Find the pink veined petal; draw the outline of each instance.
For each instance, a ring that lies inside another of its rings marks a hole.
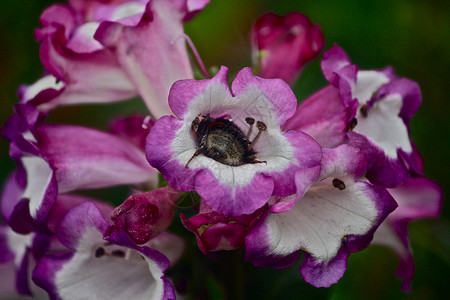
[[[185,1],[168,1],[156,0],[148,3],[144,15],[137,26],[131,27],[112,22],[102,22],[94,37],[105,47],[111,50],[143,99],[155,119],[159,119],[161,116],[171,114],[167,101],[170,87],[176,80],[192,78],[193,76],[184,41],[178,38],[183,34],[182,21],[185,13],[183,5]]]
[[[146,163],[144,153],[133,145],[117,137],[98,131],[82,127],[61,125],[43,125],[35,128],[34,132],[40,149],[49,162],[51,166],[56,172],[59,192],[67,192],[72,190],[104,187],[125,184],[131,184],[144,183],[155,184],[157,179],[156,171]]]

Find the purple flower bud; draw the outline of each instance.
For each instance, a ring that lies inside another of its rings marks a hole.
[[[121,230],[125,231],[137,244],[144,244],[157,235],[167,229],[171,222],[173,217],[173,209],[180,195],[180,193],[168,187],[165,187],[145,193],[133,195],[127,199],[124,203],[115,209],[112,213],[111,218],[114,223],[107,234],[109,236],[112,231]]]
[[[316,57],[321,51],[324,45],[324,37],[318,25],[313,25],[309,19],[304,15],[296,11],[285,16],[280,16],[270,13],[261,16],[256,22],[252,31],[252,39],[254,58],[260,64],[259,76],[266,78],[281,78],[291,84],[295,81],[304,65],[308,62]]]
[[[221,214],[212,210],[202,201],[199,214],[198,214],[188,220],[183,213],[180,217],[185,227],[196,235],[199,249],[205,254],[211,251],[228,250],[232,250],[244,247],[245,239],[247,233],[255,221],[259,219],[267,211],[267,207],[264,206],[253,213],[249,215],[243,215],[232,217]]]

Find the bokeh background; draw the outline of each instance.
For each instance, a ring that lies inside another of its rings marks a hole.
[[[186,32],[193,40],[207,67],[226,65],[235,73],[243,67],[251,65],[249,34],[253,22],[262,13],[270,11],[280,14],[296,11],[304,12],[316,23],[320,24],[326,39],[326,49],[337,42],[362,69],[381,68],[391,64],[399,75],[417,81],[422,88],[423,103],[418,113],[411,121],[412,136],[425,161],[425,174],[442,185],[444,196],[449,194],[450,118],[449,100],[450,90],[450,1],[391,0],[300,1],[212,0],[210,5],[192,21],[186,24]],[[196,280],[185,288],[195,293],[199,298],[294,299],[447,299],[450,264],[449,205],[444,201],[441,216],[437,219],[418,221],[410,225],[412,247],[414,252],[416,267],[412,293],[407,294],[400,291],[400,283],[395,276],[397,260],[392,252],[384,248],[371,246],[363,252],[350,255],[347,272],[339,283],[328,289],[317,289],[305,283],[298,272],[299,263],[282,271],[256,267],[242,261],[243,251],[216,255],[206,258],[193,246],[181,264],[170,272],[180,288],[190,278]],[[12,112],[12,105],[17,102],[16,91],[19,84],[35,82],[43,73],[38,54],[39,45],[33,40],[33,30],[39,26],[39,16],[43,9],[56,1],[2,0],[0,6],[0,125]],[[59,108],[50,114],[49,122],[80,124],[105,129],[112,116],[129,114],[135,111],[146,112],[139,99],[110,105],[87,105]],[[299,102],[326,84],[317,59],[306,67],[294,89]],[[8,142],[0,139],[0,184],[15,166],[8,156]],[[125,196],[128,191],[114,190],[103,192],[102,197]],[[194,238],[176,223],[173,228],[194,243]]]

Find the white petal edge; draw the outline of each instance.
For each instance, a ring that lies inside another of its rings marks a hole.
[[[48,75],[41,78],[31,85],[27,86],[22,100],[26,102],[32,99],[42,91],[48,89],[60,90],[65,86],[64,82],[57,80],[56,76],[50,75]]]
[[[7,245],[11,252],[15,254],[14,260],[14,264],[17,268],[21,263],[23,259],[23,257],[26,253],[27,248],[32,246],[32,242],[33,240],[34,234],[28,234],[24,235],[15,233],[14,231],[9,228],[6,230],[7,244]]]
[[[88,53],[103,49],[103,45],[98,42],[98,41],[94,39],[94,35],[98,28],[100,24],[99,22],[88,22],[78,27],[71,38],[68,42],[66,46],[70,49],[78,53]]]
[[[26,171],[27,177],[27,185],[22,197],[29,199],[29,209],[31,217],[36,218],[37,212],[42,203],[48,186],[49,186],[53,173],[53,172],[48,163],[43,159],[34,155],[29,157],[22,157],[21,161]]]
[[[110,21],[117,21],[126,18],[131,17],[135,15],[144,13],[145,9],[145,5],[144,3],[134,2],[129,2],[118,6],[114,11],[110,19]]]

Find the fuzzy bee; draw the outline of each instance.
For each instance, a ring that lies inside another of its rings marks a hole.
[[[189,160],[184,167],[188,167],[189,163],[197,156],[202,154],[224,164],[232,166],[239,166],[244,164],[267,163],[264,161],[259,161],[256,157],[256,151],[253,150],[253,146],[259,137],[262,131],[265,131],[267,127],[263,122],[258,121],[256,126],[259,131],[253,141],[248,140],[250,135],[255,121],[253,118],[245,118],[250,127],[247,135],[245,135],[240,128],[231,121],[224,118],[211,118],[208,114],[201,119],[197,117],[192,123],[191,127],[197,139],[197,150]]]

